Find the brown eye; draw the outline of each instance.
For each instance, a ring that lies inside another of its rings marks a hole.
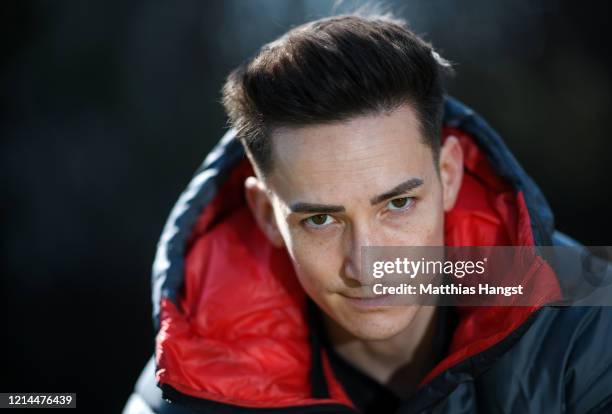
[[[325,224],[327,217],[327,215],[326,215],[320,214],[322,215],[317,215],[312,217],[311,219],[313,223],[314,224],[318,225],[322,225]]]
[[[320,214],[309,217],[305,220],[307,224],[308,224],[312,227],[321,227],[330,223],[331,223],[331,216],[327,214]]]
[[[413,203],[414,199],[411,197],[400,197],[402,198],[397,198],[390,201],[388,205],[391,210],[402,210],[407,208]]]

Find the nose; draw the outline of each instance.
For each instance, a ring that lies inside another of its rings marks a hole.
[[[344,255],[343,268],[341,273],[348,283],[354,286],[368,285],[368,275],[361,271],[362,267],[362,251],[364,247],[374,245],[374,235],[370,227],[366,224],[361,224],[357,223],[350,226],[344,241]]]

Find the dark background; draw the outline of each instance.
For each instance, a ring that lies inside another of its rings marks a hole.
[[[201,160],[225,129],[225,119],[219,102],[219,90],[228,71],[291,26],[334,11],[333,1],[99,1],[27,1],[1,2],[0,17],[3,44],[0,77],[0,156],[2,192],[0,196],[2,267],[0,291],[2,326],[0,385],[1,392],[78,392],[78,405],[90,412],[119,412],[153,347],[149,278],[156,242],[169,210]],[[455,63],[458,74],[449,87],[451,93],[478,111],[500,132],[528,172],[543,189],[556,214],[558,228],[588,245],[610,245],[612,240],[610,166],[612,147],[608,123],[612,101],[610,43],[605,39],[610,12],[607,3],[535,1],[437,0],[387,3],[439,49],[441,54]],[[363,3],[345,2],[334,10],[342,11]]]

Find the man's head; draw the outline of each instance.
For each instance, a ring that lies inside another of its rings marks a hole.
[[[439,138],[443,98],[442,77],[448,66],[431,47],[407,29],[403,23],[383,17],[342,16],[312,22],[291,30],[278,40],[263,47],[257,56],[232,72],[223,90],[223,102],[231,122],[258,175],[245,181],[247,200],[260,227],[275,246],[286,248],[292,259],[298,277],[307,294],[343,329],[362,339],[386,339],[405,329],[418,311],[417,307],[383,307],[362,288],[369,283],[360,274],[360,254],[362,246],[443,245],[444,211],[452,208],[461,182],[462,154],[458,141],[449,138],[441,147]]]

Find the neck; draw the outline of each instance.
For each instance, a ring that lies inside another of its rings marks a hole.
[[[434,346],[435,322],[438,315],[437,306],[420,306],[411,323],[401,332],[390,338],[382,340],[363,340],[354,336],[326,315],[324,315],[324,325],[333,348],[339,355],[357,368],[388,388],[400,397],[407,397],[413,393],[422,379],[433,367],[437,363]]]

